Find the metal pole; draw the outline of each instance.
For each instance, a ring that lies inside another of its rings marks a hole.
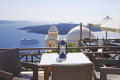
[[[79,46],[81,46],[82,36],[82,23],[80,23],[80,35],[79,42]]]
[[[91,22],[89,25],[89,44],[90,46],[91,38]]]
[[[80,39],[82,42],[82,23],[80,23]]]

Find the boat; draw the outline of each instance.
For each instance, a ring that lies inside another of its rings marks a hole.
[[[23,44],[31,44],[38,43],[40,42],[35,39],[29,39],[23,38],[25,39],[22,39],[20,43]]]

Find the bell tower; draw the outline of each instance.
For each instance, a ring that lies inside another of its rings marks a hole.
[[[45,43],[46,47],[57,47],[60,40],[58,33],[58,30],[54,25],[50,27],[48,31],[48,35],[46,36]]]

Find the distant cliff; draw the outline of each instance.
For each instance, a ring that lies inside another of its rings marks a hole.
[[[34,33],[43,34],[48,34],[48,32],[49,28],[53,25],[41,25],[37,26],[30,26],[18,29],[21,30],[25,30],[30,33]],[[60,24],[55,24],[55,25],[57,28],[59,32],[59,35],[65,35],[73,28],[79,25],[80,24],[76,24],[64,23],[58,23]],[[97,31],[101,31],[100,28],[96,27],[92,27],[91,29],[93,32]],[[90,27],[88,26],[84,26],[88,28]]]
[[[33,33],[44,34],[48,34],[48,32],[49,28],[53,25],[42,25],[38,26],[31,26],[18,29],[21,30],[26,30],[28,32]],[[59,35],[65,35],[73,28],[79,25],[80,24],[76,24],[62,23],[58,23],[60,24],[55,24],[55,25],[57,28],[59,32]]]

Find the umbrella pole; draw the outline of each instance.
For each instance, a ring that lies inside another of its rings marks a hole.
[[[106,32],[106,41],[107,39],[107,30]]]

